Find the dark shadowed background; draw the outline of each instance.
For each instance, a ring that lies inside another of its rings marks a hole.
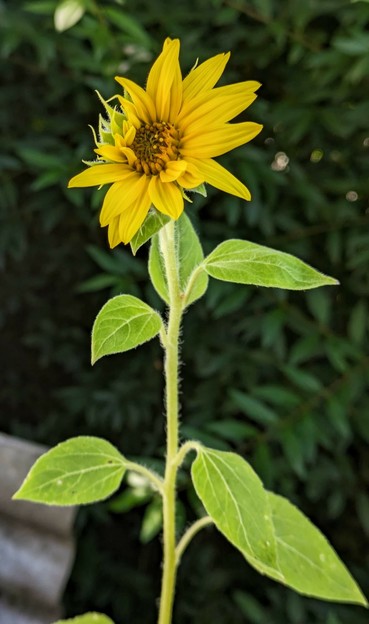
[[[87,124],[96,125],[102,108],[93,90],[98,89],[106,99],[120,90],[113,77],[123,73],[143,85],[151,62],[166,36],[181,37],[183,70],[188,71],[196,61],[226,50],[232,52],[223,83],[255,79],[264,83],[257,102],[241,117],[265,124],[257,140],[221,159],[253,191],[251,204],[208,188],[208,200],[197,195],[188,210],[207,251],[228,237],[244,238],[290,252],[340,280],[342,285],[299,294],[212,282],[204,298],[188,310],[183,330],[182,432],[216,448],[236,450],[249,460],[267,485],[297,503],[324,532],[369,596],[368,393],[369,196],[368,185],[369,129],[369,1],[336,0],[175,0],[85,1],[85,13],[78,23],[64,32],[55,31],[53,17],[57,4],[54,0],[0,1],[1,107],[0,197],[1,329],[0,345],[2,358],[0,430],[49,445],[78,434],[105,436],[129,456],[140,456],[160,469],[164,441],[162,409],[162,353],[154,340],[136,351],[90,364],[90,332],[94,317],[111,294],[131,293],[160,309],[162,305],[147,279],[147,245],[133,258],[128,246],[109,251],[106,232],[97,225],[103,191],[65,189],[69,178],[82,169],[81,158],[92,158],[93,140]],[[123,497],[81,510],[76,524],[77,558],[65,596],[66,616],[93,609],[107,612],[117,624],[154,624],[159,590],[160,543],[157,501],[145,499],[132,481]],[[363,624],[369,620],[364,609],[304,599],[254,572],[215,529],[206,529],[192,542],[179,571],[175,624]],[[196,518],[198,503],[184,470],[180,484],[179,527]]]

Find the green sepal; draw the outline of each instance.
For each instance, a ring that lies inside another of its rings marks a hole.
[[[68,440],[59,444],[38,458],[26,477],[22,485],[13,497],[14,499],[27,500],[52,505],[64,506],[86,504],[91,503],[105,499],[116,491],[120,485],[126,469],[126,460],[112,444],[100,438],[89,436],[79,436]]]
[[[110,106],[106,100],[102,97],[98,90],[96,90],[96,94],[97,94],[107,113],[111,124],[114,124],[114,129],[112,126],[112,133],[115,134],[115,132],[121,132],[123,123],[127,118],[125,114],[119,111],[114,107]],[[109,100],[117,98],[116,96],[112,96]]]
[[[93,364],[103,356],[120,353],[134,348],[155,337],[160,331],[163,325],[160,315],[148,305],[136,297],[129,295],[120,295],[111,299],[102,307],[95,320],[92,331],[91,350],[91,360]]]
[[[190,192],[194,192],[199,194],[203,196],[203,197],[207,197],[207,192],[206,188],[205,183],[201,183],[200,185],[194,188],[189,189]]]
[[[121,134],[122,134],[123,130],[123,123],[126,119],[125,115],[114,108],[111,118],[110,118],[112,134],[115,135],[116,133]]]
[[[155,234],[168,222],[170,221],[170,217],[158,211],[153,207],[151,207],[149,212],[141,227],[131,240],[130,243],[133,255],[135,255],[140,247],[144,244]]]
[[[110,132],[106,131],[103,130],[101,126],[99,128],[99,137],[100,141],[99,146],[100,147],[103,145],[110,145],[114,146],[115,143],[114,138]],[[106,161],[101,161],[104,162]]]

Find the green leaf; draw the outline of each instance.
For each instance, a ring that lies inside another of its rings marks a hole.
[[[68,440],[58,445],[40,457],[35,463],[26,477],[21,487],[16,493],[13,498],[54,505],[67,505],[86,504],[105,499],[118,489],[124,474],[126,462],[124,458],[115,447],[105,440],[96,437],[80,436]]]
[[[202,247],[198,237],[187,215],[184,212],[179,219],[175,222],[175,241],[177,252],[179,271],[179,278],[180,288],[184,298],[184,305],[188,306],[199,298],[205,293],[208,283],[208,277],[204,271],[199,269],[204,257]],[[164,264],[160,249],[159,236],[155,235],[152,239],[149,260],[149,271],[152,282],[157,292],[164,301],[169,304],[169,296]]]
[[[304,439],[301,439],[293,426],[288,426],[283,429],[283,436],[281,436],[281,443],[286,457],[291,466],[300,478],[304,479],[306,474],[304,456]]]
[[[157,234],[152,237],[149,255],[148,269],[151,281],[155,289],[161,298],[169,305],[169,296],[165,273],[164,265],[160,250],[159,237]]]
[[[236,590],[233,595],[234,602],[235,602],[242,613],[247,619],[244,621],[250,624],[265,624],[265,610],[259,603],[255,598],[247,593],[240,590]]]
[[[55,8],[55,0],[36,0],[27,2],[23,5],[23,10],[33,13],[37,15],[53,15]]]
[[[322,325],[327,324],[330,322],[332,299],[331,301],[330,294],[325,290],[320,290],[314,291],[314,290],[306,294],[307,304],[309,309],[318,322],[322,324]]]
[[[121,277],[123,273],[127,272],[133,268],[128,260],[129,256],[124,251],[121,255],[119,249],[110,250],[108,251],[100,248],[94,245],[87,245],[86,248],[88,254],[98,266],[101,269],[106,273],[115,275]]]
[[[295,507],[283,497],[265,491],[260,480],[246,461],[236,454],[209,449],[201,448],[192,466],[192,477],[195,489],[206,510],[218,528],[232,544],[238,548],[253,567],[259,571],[303,594],[313,597],[341,602],[350,602],[367,606],[367,601],[348,571],[320,531]]]
[[[341,52],[349,56],[354,56],[367,55],[369,47],[369,35],[364,32],[359,32],[347,37],[336,37],[332,43],[333,47],[337,49]]]
[[[152,501],[147,507],[145,511],[141,527],[140,534],[140,541],[145,544],[151,541],[160,531],[162,527],[162,501],[160,497],[155,497]]]
[[[230,445],[223,439],[216,434],[210,433],[202,428],[194,426],[188,425],[183,425],[181,430],[184,436],[189,439],[193,439],[198,441],[205,446],[209,446],[219,450],[223,450],[227,451],[230,449]]]
[[[202,447],[192,465],[192,478],[196,492],[208,513],[217,527],[234,546],[239,549],[250,564],[262,573],[270,574],[274,579],[276,575],[283,582],[283,576],[277,572],[276,546],[268,496],[259,478],[247,462],[236,454]]]
[[[60,620],[54,624],[114,624],[112,620],[108,617],[104,615],[95,612],[92,612],[66,620]]]
[[[359,492],[356,503],[357,512],[362,528],[368,537],[369,534],[369,498],[366,492]]]
[[[367,327],[368,311],[366,302],[363,298],[354,306],[351,313],[349,322],[348,327],[348,334],[351,340],[356,344],[361,345],[365,340],[365,336]]]
[[[237,442],[241,440],[249,439],[257,434],[258,430],[254,427],[248,424],[232,419],[223,419],[225,420],[212,421],[205,425],[206,430],[223,438],[232,442]]]
[[[184,307],[188,307],[190,305],[195,301],[202,297],[206,291],[208,286],[208,276],[203,270],[199,269],[194,269],[193,273],[190,277],[183,292],[184,294],[183,301]]]
[[[207,273],[214,278],[224,281],[261,286],[281,288],[295,290],[304,290],[326,285],[333,285],[338,284],[337,280],[320,273],[292,255],[246,241],[233,239],[223,242],[205,259],[203,266]]]
[[[148,34],[142,26],[139,21],[127,13],[122,11],[121,9],[116,9],[112,7],[107,7],[103,9],[104,13],[109,19],[114,26],[118,28],[124,33],[133,41],[143,46],[147,49],[151,48],[151,40]]]
[[[39,149],[25,145],[17,147],[17,153],[27,164],[33,168],[38,169],[44,169],[49,171],[51,167],[52,168],[60,169],[62,165],[62,157],[58,155],[54,154],[47,154],[43,151]]]
[[[126,489],[109,503],[109,510],[116,513],[126,513],[132,509],[147,503],[151,499],[153,495],[153,490],[146,487],[138,487],[136,488],[128,488]]]
[[[292,504],[284,498],[273,493],[268,493],[275,530],[277,550],[277,556],[280,570],[284,576],[286,584],[300,593],[317,598],[341,602],[349,602],[367,606],[367,602],[356,583],[329,543],[319,530]]]
[[[55,28],[58,32],[62,32],[74,26],[83,16],[85,12],[85,8],[83,0],[63,0],[58,6],[55,11],[54,16],[54,22]]]
[[[287,389],[277,385],[271,384],[266,385],[253,387],[253,394],[257,397],[262,399],[278,407],[289,408],[295,407],[300,401],[299,395]]]
[[[230,397],[234,405],[238,407],[249,418],[264,425],[270,425],[276,423],[278,420],[278,414],[258,400],[236,389],[231,389],[229,392]]]
[[[105,289],[112,286],[116,285],[119,278],[115,275],[108,274],[104,273],[100,273],[84,281],[77,286],[76,291],[80,293],[90,292],[94,292]]]
[[[189,219],[184,214],[185,218],[179,226],[179,241],[178,239],[180,265],[179,274],[181,290],[183,294],[183,302],[185,308],[203,296],[207,289],[209,278],[201,266],[204,256],[200,241]]]
[[[167,216],[159,212],[152,207],[138,232],[134,236],[130,243],[133,255],[136,255],[138,249],[163,227],[166,223],[170,221],[170,217]]]
[[[314,393],[319,392],[322,388],[322,381],[318,378],[307,372],[297,367],[291,366],[282,366],[281,369],[282,371],[290,381],[298,387],[307,392]]]
[[[92,364],[105,355],[124,352],[140,345],[156,336],[160,331],[162,324],[161,316],[149,306],[136,297],[129,295],[120,295],[108,301],[103,307],[95,319],[92,332]]]
[[[300,338],[294,343],[289,352],[288,363],[293,366],[299,365],[312,359],[320,355],[324,346],[321,337],[318,333],[309,332],[308,334]]]

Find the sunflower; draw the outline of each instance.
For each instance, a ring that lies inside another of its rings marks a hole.
[[[108,226],[109,245],[113,248],[121,242],[128,243],[142,225],[151,206],[175,220],[182,214],[187,189],[194,190],[204,183],[246,200],[251,198],[248,188],[213,159],[249,141],[261,131],[262,125],[253,122],[227,123],[250,105],[256,98],[255,92],[261,84],[254,80],[214,88],[224,70],[230,54],[219,54],[194,67],[183,80],[179,63],[180,41],[167,38],[160,54],[150,70],[145,90],[127,78],[116,77],[117,82],[123,87],[123,95],[117,95],[121,109],[115,109],[102,99],[109,119],[100,119],[99,140],[95,137],[98,160],[90,163],[90,167],[71,179],[68,187],[85,187],[112,184],[105,196],[100,216],[101,226]]]

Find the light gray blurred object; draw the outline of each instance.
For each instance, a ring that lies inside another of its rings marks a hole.
[[[62,508],[11,500],[12,496],[20,486],[33,463],[47,449],[40,445],[18,439],[4,434],[0,434],[0,624],[49,624],[61,617],[60,601],[73,563],[75,550],[72,532],[76,511],[75,507]]]

